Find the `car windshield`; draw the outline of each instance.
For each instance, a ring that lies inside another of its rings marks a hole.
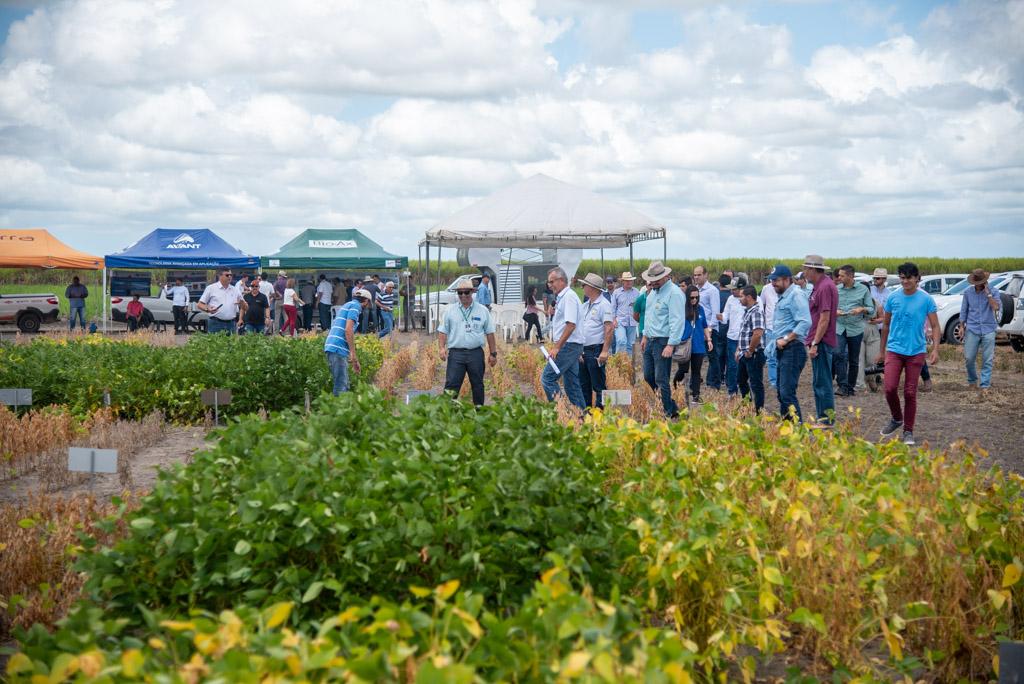
[[[965,278],[942,293],[944,295],[955,295],[962,294],[971,285]],[[991,278],[989,282],[992,287],[998,287],[1005,279],[1004,275],[999,277]]]

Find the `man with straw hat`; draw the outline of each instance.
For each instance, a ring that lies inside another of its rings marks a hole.
[[[546,363],[540,379],[547,398],[550,402],[562,391],[558,384],[561,377],[565,393],[570,403],[583,411],[586,407],[579,379],[579,359],[582,354],[583,335],[580,325],[582,318],[582,305],[576,293],[570,288],[568,275],[560,266],[548,271],[547,283],[554,295],[554,304],[551,319],[551,340],[555,343],[548,353],[557,369],[552,368],[551,363]]]
[[[579,367],[580,384],[586,406],[603,409],[602,393],[606,388],[606,379],[605,364],[610,353],[613,335],[613,319],[611,303],[603,296],[606,291],[599,275],[589,272],[586,277],[580,279],[587,301],[583,305],[580,326],[583,337],[583,353]]]
[[[980,384],[982,391],[990,388],[995,355],[995,336],[1001,314],[1001,301],[999,295],[993,291],[988,282],[990,274],[979,268],[972,271],[967,279],[971,286],[963,293],[959,320],[965,325],[965,333],[963,349],[967,375],[968,386],[973,389],[979,385],[976,364],[979,347],[982,355],[982,366]]]
[[[873,363],[879,351],[880,335],[885,303],[890,293],[887,286],[888,278],[887,269],[880,267],[873,270],[871,283],[868,288],[876,307],[876,315],[869,319],[866,326],[861,351],[861,356],[857,378],[857,388],[862,389],[865,385],[873,392],[877,392],[880,381],[878,375],[864,375],[864,368]]]
[[[806,257],[803,265],[805,276],[813,288],[809,300],[809,307],[811,318],[811,326],[806,338],[808,354],[812,364],[812,384],[816,408],[817,426],[828,427],[834,423],[835,403],[833,381],[833,362],[834,352],[837,345],[836,332],[836,313],[838,309],[838,290],[833,280],[826,275],[827,268],[821,255],[811,254]]]
[[[614,344],[614,353],[626,353],[631,359],[637,334],[637,322],[633,316],[634,305],[640,294],[634,286],[635,278],[630,271],[622,272],[620,279],[621,286],[613,292],[611,300],[615,346]]]
[[[448,306],[438,329],[438,338],[441,359],[446,361],[445,391],[458,394],[462,386],[465,376],[469,376],[473,403],[477,406],[483,405],[485,400],[484,387],[485,362],[483,348],[486,342],[489,349],[489,362],[492,367],[496,364],[497,358],[495,335],[495,324],[488,309],[478,301],[474,301],[475,286],[470,278],[464,278],[455,285],[458,302]]]
[[[671,395],[672,362],[675,346],[680,344],[684,332],[685,316],[685,299],[678,286],[669,278],[672,270],[660,261],[653,261],[642,276],[648,286],[645,314],[645,323],[641,345],[644,377],[650,387],[660,394],[666,417],[673,418],[678,417],[678,407]]]

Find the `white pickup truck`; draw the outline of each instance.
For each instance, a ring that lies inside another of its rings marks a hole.
[[[51,323],[59,320],[59,300],[56,294],[0,294],[0,324],[16,324],[20,331],[28,333],[34,333],[39,331],[42,323]]]

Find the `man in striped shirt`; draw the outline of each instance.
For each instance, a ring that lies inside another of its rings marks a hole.
[[[754,286],[748,285],[741,290],[740,299],[744,312],[739,331],[736,358],[738,365],[738,385],[742,397],[746,398],[749,394],[753,394],[755,409],[759,414],[764,405],[765,394],[763,373],[766,360],[764,349],[766,322],[762,307],[758,299],[758,294]]]
[[[350,359],[354,372],[360,372],[360,365],[356,355],[355,330],[362,312],[370,304],[371,294],[363,288],[354,291],[352,300],[343,305],[334,319],[325,342],[325,349],[333,381],[333,394],[337,397],[340,393],[349,391],[350,384],[348,363]]]
[[[394,281],[387,281],[384,285],[382,290],[378,290],[375,300],[376,308],[378,309],[382,323],[381,328],[378,333],[378,337],[382,338],[390,334],[394,327],[394,309],[396,304],[395,285]]]

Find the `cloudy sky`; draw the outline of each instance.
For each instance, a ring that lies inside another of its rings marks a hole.
[[[71,0],[64,2],[0,2],[0,226],[47,227],[77,248],[109,254],[156,227],[210,227],[250,254],[268,254],[305,227],[357,227],[393,251],[416,256],[416,242],[433,224],[496,189],[539,171],[627,203],[668,226],[670,256],[924,255],[961,256],[1024,255],[1024,2],[741,2],[577,0],[216,0]]]

